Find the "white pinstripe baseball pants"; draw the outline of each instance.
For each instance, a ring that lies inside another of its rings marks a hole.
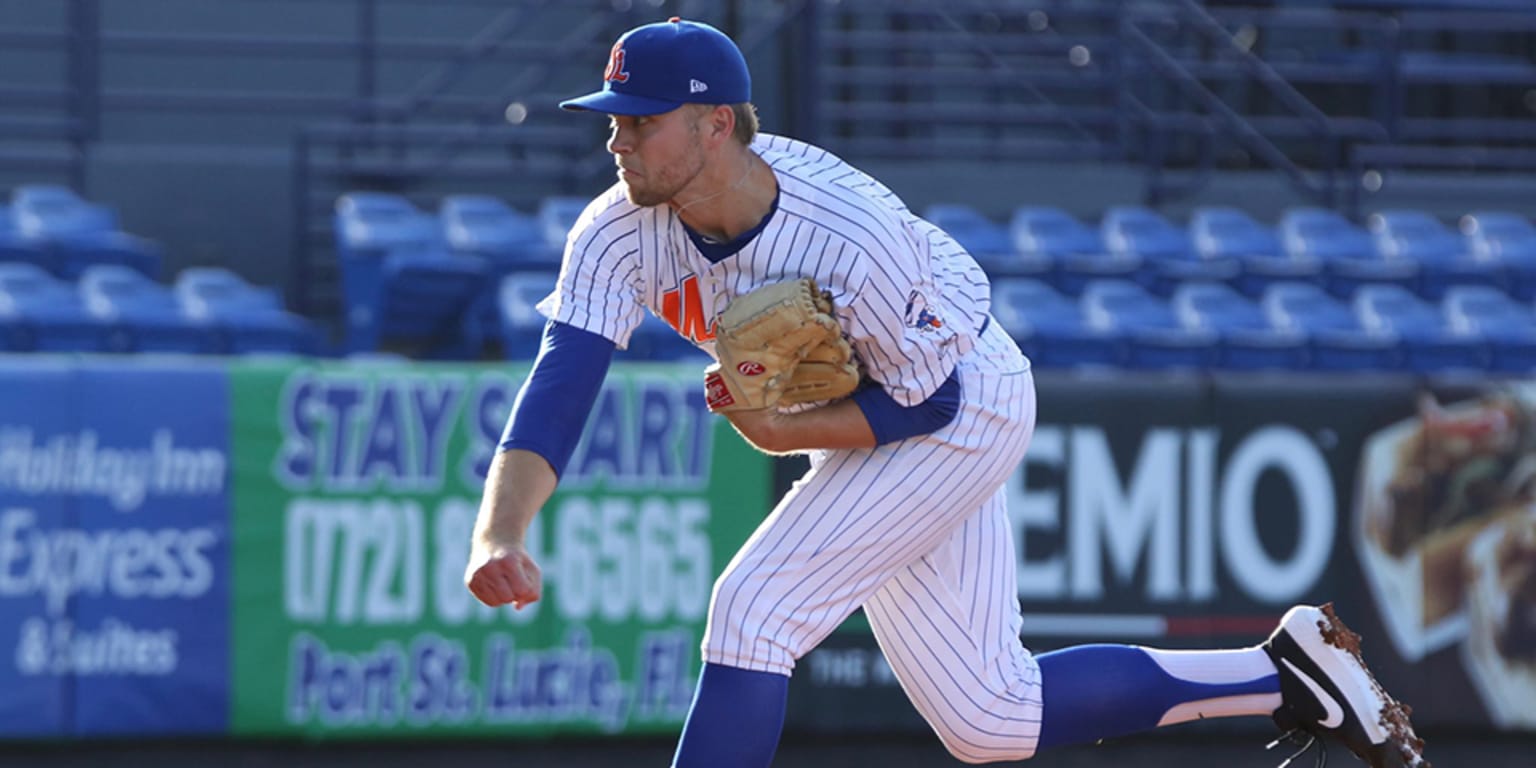
[[[822,452],[812,456],[812,466],[731,561],[715,585],[702,651],[707,662],[788,675],[794,664],[862,604],[880,645],[906,693],[955,758],[972,763],[1025,759],[1034,753],[1041,713],[1040,674],[1034,658],[1021,644],[1013,541],[1002,488],[1023,456],[1035,423],[1035,394],[1027,363],[997,323],[991,323],[974,350],[960,362],[962,405],[953,423],[933,434],[866,450]]]

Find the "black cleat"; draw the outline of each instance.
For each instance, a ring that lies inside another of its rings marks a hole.
[[[1410,708],[1393,699],[1371,675],[1360,653],[1360,638],[1338,619],[1331,605],[1293,607],[1263,646],[1279,670],[1282,704],[1273,717],[1283,731],[1300,731],[1315,737],[1341,742],[1371,768],[1431,768],[1423,758],[1423,741],[1416,736],[1409,719]]]

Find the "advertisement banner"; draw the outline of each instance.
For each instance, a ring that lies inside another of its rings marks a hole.
[[[228,528],[225,377],[219,367],[44,361],[10,362],[0,369],[6,396],[0,399],[0,635],[8,652],[0,668],[0,730],[15,736],[221,734],[227,729]]]
[[[696,367],[638,365],[613,368],[556,495],[535,520],[527,541],[543,571],[544,600],[524,610],[490,609],[475,602],[462,583],[469,541],[485,473],[526,368],[517,366],[356,367],[252,362],[232,370],[235,489],[233,688],[232,730],[236,735],[439,736],[676,732],[687,712],[699,663],[699,646],[713,578],[769,510],[771,463],[705,410]]]
[[[1419,725],[1536,730],[1536,459],[1536,386],[1507,384],[1433,385],[1392,377],[1175,377],[1134,380],[1041,376],[1039,423],[1027,457],[1007,488],[1017,550],[1024,644],[1038,652],[1084,642],[1118,642],[1169,648],[1238,647],[1262,642],[1289,605],[1330,601],[1363,637],[1366,657],[1384,684],[1409,704]],[[820,731],[922,728],[867,633],[854,621],[804,660],[792,688],[791,727]]]

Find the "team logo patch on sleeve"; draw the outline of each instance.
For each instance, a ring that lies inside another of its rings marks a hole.
[[[941,318],[930,310],[927,299],[921,292],[914,290],[909,294],[904,315],[907,325],[923,332],[931,332],[942,328],[944,324]]]

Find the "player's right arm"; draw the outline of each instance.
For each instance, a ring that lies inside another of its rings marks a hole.
[[[490,467],[471,543],[471,552],[466,572],[466,585],[480,602],[493,606],[511,604],[518,609],[539,599],[542,592],[541,570],[526,548],[525,534],[536,513],[552,495],[558,481],[555,471],[543,457],[529,450],[511,449],[498,453]]]
[[[615,346],[608,338],[556,321],[547,323],[540,352],[513,406],[499,450],[490,467],[473,534],[464,583],[476,598],[491,606],[511,604],[517,609],[538,600],[542,590],[540,569],[525,546],[526,531],[539,510],[550,498],[572,454],[607,372]]]

